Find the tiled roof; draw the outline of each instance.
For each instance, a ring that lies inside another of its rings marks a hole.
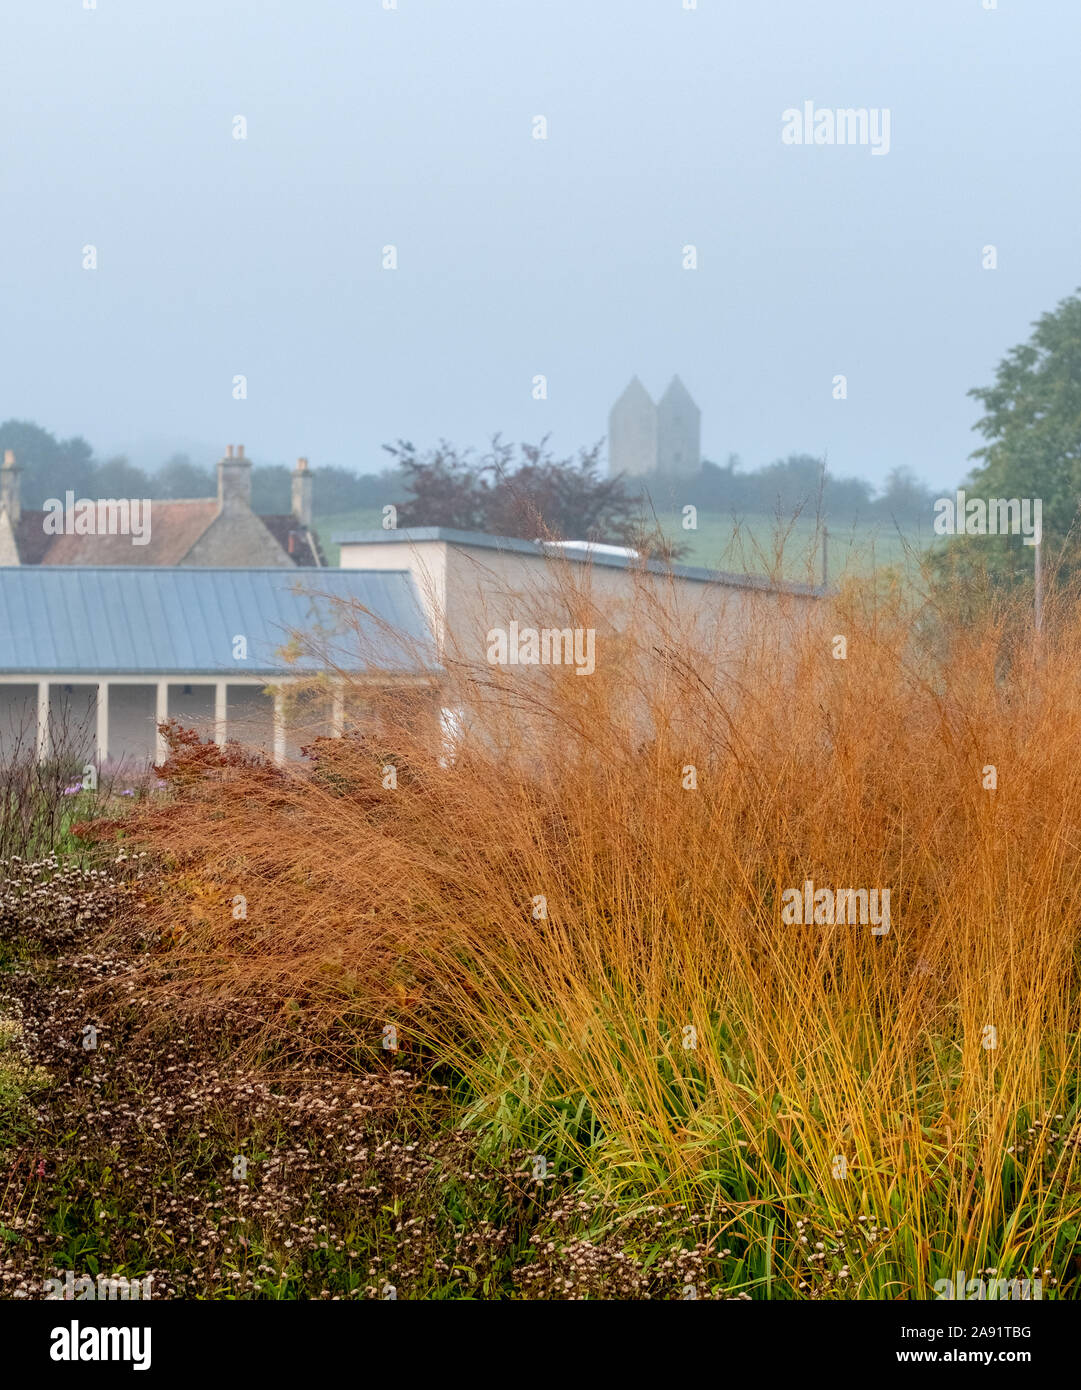
[[[49,542],[39,563],[48,566],[93,566],[130,565],[142,567],[178,565],[219,513],[216,499],[151,501],[150,542],[144,545],[133,544],[131,535],[57,535],[45,538]]]
[[[68,566],[107,566],[168,567],[181,565],[189,552],[218,516],[219,506],[217,498],[184,500],[152,500],[150,538],[146,545],[134,545],[130,535],[114,534],[89,535],[47,534],[44,529],[47,512],[23,509],[16,531],[16,543],[20,562],[25,565]],[[263,515],[258,518],[299,568],[326,566],[326,561],[313,530],[303,527],[293,515]]]

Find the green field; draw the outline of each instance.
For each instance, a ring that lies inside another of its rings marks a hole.
[[[681,512],[658,512],[657,519],[668,536],[686,547],[681,563],[742,573],[764,574],[778,571],[777,559],[781,557],[780,571],[787,579],[820,581],[822,573],[822,526],[812,517],[801,516],[781,526],[774,517],[755,515],[744,517],[737,524],[729,514],[699,511],[696,530],[683,530]],[[911,531],[904,533],[888,522],[854,523],[837,521],[828,527],[829,576],[832,583],[847,573],[868,573],[879,566],[901,564],[928,539]],[[380,529],[382,513],[378,507],[315,517],[315,528],[330,565],[339,564],[339,549],[330,537],[350,531]]]

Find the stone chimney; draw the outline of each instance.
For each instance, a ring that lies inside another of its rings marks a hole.
[[[251,508],[251,462],[244,457],[244,445],[228,446],[226,454],[217,464],[219,510],[229,512]]]
[[[313,479],[308,467],[308,459],[302,457],[297,460],[296,468],[292,474],[291,509],[293,517],[305,528],[310,528],[312,523],[312,495]]]
[[[17,467],[14,452],[10,450],[5,450],[2,467],[0,467],[0,511],[6,511],[12,525],[17,527],[21,514],[20,476],[21,470]]]

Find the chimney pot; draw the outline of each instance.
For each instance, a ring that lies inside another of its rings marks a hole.
[[[234,446],[231,444],[227,445],[226,456],[228,458],[234,458]]]
[[[3,462],[5,467],[11,468],[15,467],[16,463],[14,451],[10,449],[6,449],[4,452],[4,458]]]
[[[237,450],[236,457],[242,460],[245,456],[243,443],[236,446]]]

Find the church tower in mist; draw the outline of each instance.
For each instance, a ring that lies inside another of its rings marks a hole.
[[[673,377],[657,406],[657,473],[663,477],[680,478],[696,475],[701,468],[700,430],[701,412],[678,376]]]
[[[682,478],[697,475],[701,464],[700,439],[701,412],[678,376],[674,377],[656,405],[638,377],[634,377],[610,410],[608,438],[609,474],[622,473],[629,477]]]
[[[623,473],[630,477],[646,476],[656,471],[657,457],[657,409],[652,399],[636,375],[610,410],[608,439],[609,451],[609,474]]]

